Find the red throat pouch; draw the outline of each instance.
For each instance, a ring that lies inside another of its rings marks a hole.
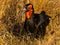
[[[31,17],[32,13],[32,11],[28,11],[27,13],[26,11],[26,18],[29,19]]]

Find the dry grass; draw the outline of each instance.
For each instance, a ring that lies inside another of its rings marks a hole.
[[[33,1],[31,0],[29,1],[28,0],[27,1],[25,0],[23,1],[23,0],[0,0],[0,45],[60,45],[60,0],[34,0]],[[50,16],[53,17],[50,19],[50,22],[49,25],[46,27],[46,34],[43,40],[41,40],[39,39],[39,40],[35,39],[34,40],[32,39],[32,41],[29,36],[18,37],[13,35],[12,33],[9,33],[8,31],[12,31],[12,27],[13,27],[13,25],[17,22],[22,23],[20,18],[23,18],[18,16],[19,15],[19,10],[21,10],[24,5],[24,4],[29,3],[29,2],[33,4],[34,7],[35,13],[40,13],[43,10],[46,11],[46,14]],[[55,17],[55,15],[58,15],[59,14],[59,16],[57,16]],[[10,20],[12,18],[12,21]],[[12,21],[14,21],[12,22]],[[55,18],[54,17],[55,17]]]

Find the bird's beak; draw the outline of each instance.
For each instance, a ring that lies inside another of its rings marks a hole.
[[[23,10],[21,10],[21,12],[23,15],[26,11],[26,8],[23,8]]]
[[[25,8],[23,8],[23,10],[25,13],[27,9]]]

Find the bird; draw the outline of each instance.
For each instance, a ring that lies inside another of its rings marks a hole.
[[[41,38],[45,36],[46,31],[46,27],[49,23],[50,22],[49,18],[52,18],[50,16],[46,15],[46,12],[45,11],[41,11],[41,13],[40,14],[34,13],[34,8],[32,4],[30,3],[28,4],[27,4],[23,7],[26,9],[25,14],[26,20],[25,18],[24,27],[25,31],[28,35],[30,33],[32,35],[36,38],[39,38],[40,35]]]
[[[40,14],[36,13],[34,13],[34,8],[32,4],[30,2],[29,4],[25,4],[23,9],[23,13],[25,13],[25,21],[23,23],[23,29],[20,33],[20,29],[21,25],[20,27],[19,23],[15,24],[13,30],[13,34],[19,36],[19,35],[23,35],[26,34],[32,38],[33,37],[37,39],[40,38],[44,38],[44,37],[46,33],[46,26],[49,24],[50,20],[48,19],[52,17],[48,16],[44,10],[43,11],[42,10]]]

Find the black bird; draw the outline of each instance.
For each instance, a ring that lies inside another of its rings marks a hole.
[[[38,38],[40,35],[41,38],[45,36],[46,31],[46,27],[49,23],[50,19],[49,21],[50,16],[46,15],[45,11],[43,11],[39,14],[35,14],[34,11],[33,5],[31,4],[27,4],[25,5],[26,13],[25,11],[26,19],[24,23],[24,27],[25,31],[28,35],[30,33],[36,38]]]

